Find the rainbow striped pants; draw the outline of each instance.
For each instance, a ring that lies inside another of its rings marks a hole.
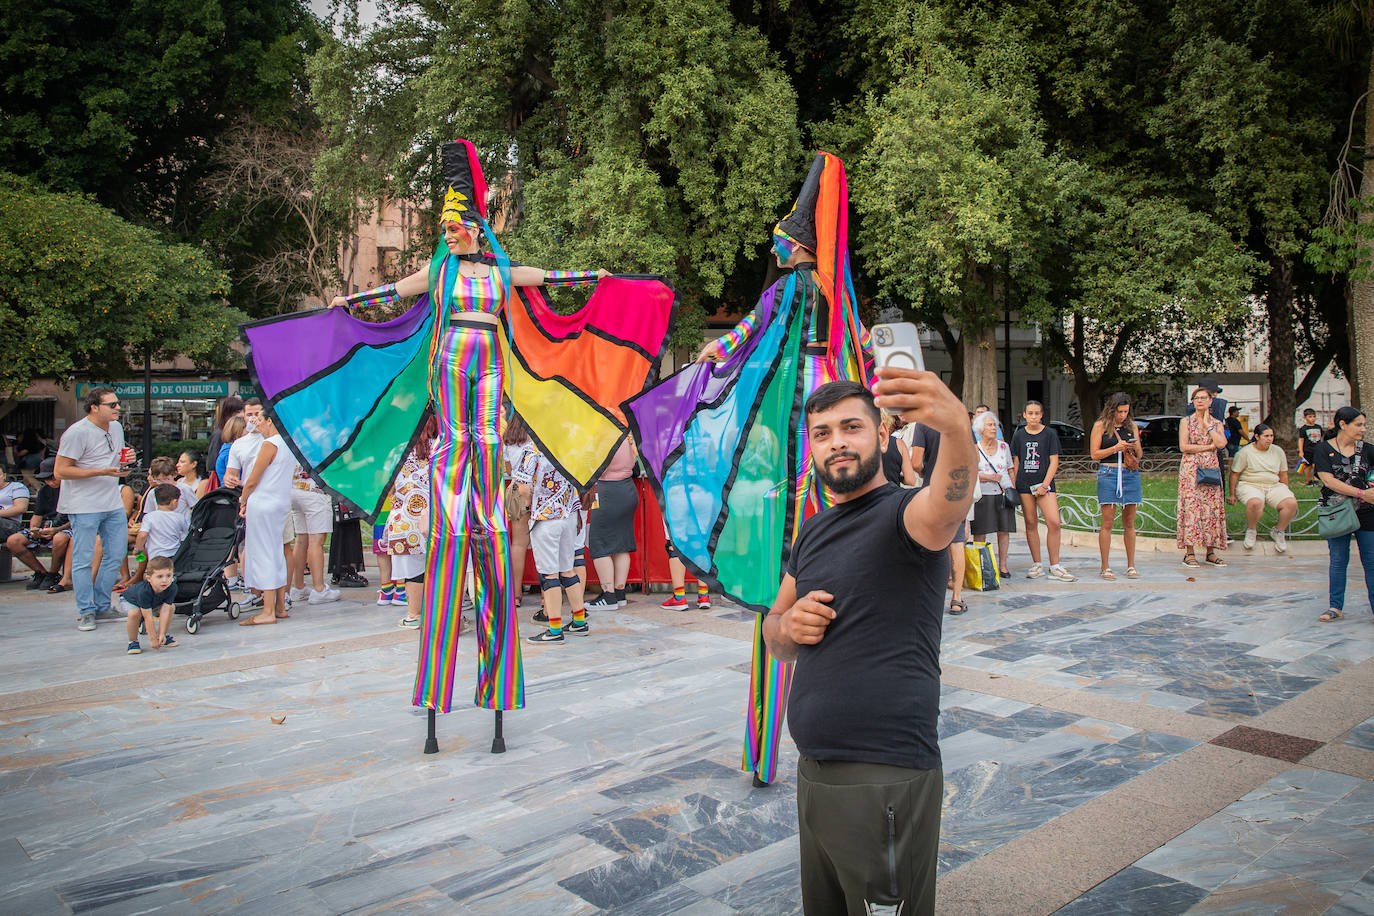
[[[474,571],[477,649],[477,679],[474,702],[478,707],[496,710],[520,709],[525,701],[523,671],[511,573],[510,543],[504,512],[499,427],[503,373],[498,327],[454,320],[438,343],[432,395],[439,420],[439,441],[432,455],[430,471],[431,529],[426,572],[424,618],[413,704],[446,712],[450,711],[465,579],[469,564]]]
[[[771,783],[776,775],[778,749],[785,717],[793,665],[774,659],[768,652],[764,641],[762,626],[765,614],[756,617],[751,655],[751,673],[742,766],[763,783]],[[800,416],[801,403],[815,390],[832,379],[826,367],[824,355],[806,354],[798,406],[798,424],[792,432],[797,463],[792,500],[792,529],[788,534],[789,543],[794,540],[805,520],[832,503],[826,491],[818,484],[810,458],[809,443],[805,421]]]

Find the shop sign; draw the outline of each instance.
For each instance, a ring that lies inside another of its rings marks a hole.
[[[183,382],[153,382],[151,396],[155,398],[206,398],[227,396],[229,383],[225,381],[187,381]],[[108,383],[108,387],[113,388],[119,397],[142,398],[146,392],[142,381]],[[77,386],[78,397],[84,397],[91,388],[100,386],[87,383],[82,383]]]

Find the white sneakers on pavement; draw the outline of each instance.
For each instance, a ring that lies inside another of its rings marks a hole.
[[[1027,571],[1026,578],[1031,579],[1035,579],[1041,577],[1043,574],[1043,566],[1039,563],[1033,563]]]
[[[1255,547],[1257,539],[1257,529],[1246,529],[1243,540],[1243,547],[1247,550],[1251,550]]]
[[[1275,549],[1281,553],[1286,552],[1287,547],[1286,540],[1286,533],[1278,529],[1271,529],[1270,536],[1275,545]]]
[[[339,600],[341,596],[340,591],[326,586],[322,591],[310,591],[308,599],[308,603],[313,605],[333,602]]]
[[[1070,573],[1061,565],[1056,564],[1050,567],[1049,573],[1049,577],[1060,581],[1069,582],[1077,581],[1077,578]]]

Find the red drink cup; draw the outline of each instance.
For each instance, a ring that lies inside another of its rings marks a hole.
[[[132,447],[126,446],[121,449],[119,456],[119,463],[126,465],[132,464],[135,460],[135,451]]]

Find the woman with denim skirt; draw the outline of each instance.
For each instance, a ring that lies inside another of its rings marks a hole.
[[[1109,396],[1090,434],[1091,457],[1100,462],[1097,475],[1097,498],[1101,511],[1101,523],[1098,536],[1101,568],[1099,576],[1109,581],[1117,578],[1109,564],[1111,538],[1117,507],[1121,509],[1128,578],[1140,578],[1134,565],[1136,542],[1135,520],[1138,508],[1143,501],[1139,464],[1142,453],[1139,432],[1134,421],[1130,397],[1121,391]]]

